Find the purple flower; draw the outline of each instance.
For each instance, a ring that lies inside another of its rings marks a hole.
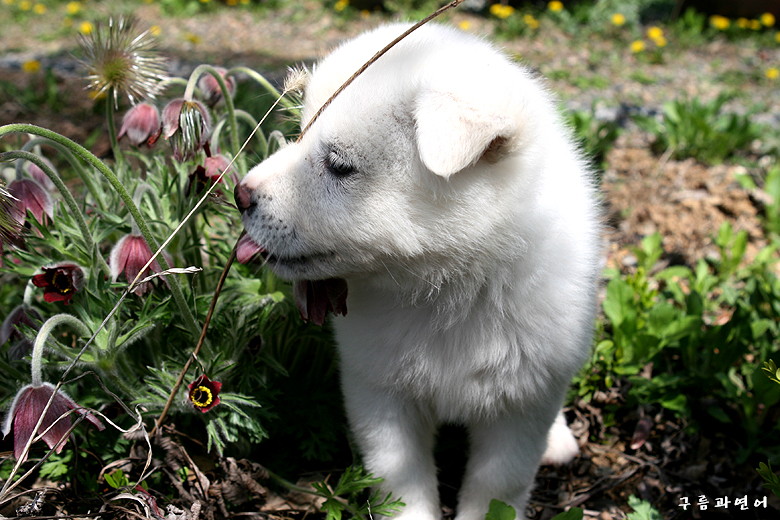
[[[213,107],[223,97],[223,93],[217,80],[213,75],[206,73],[201,76],[198,82],[198,87],[201,91],[204,97],[206,104]],[[227,70],[221,67],[213,67],[222,78],[231,97],[235,94],[236,84],[235,79],[231,76],[226,76]]]
[[[128,282],[134,281],[145,265],[152,257],[152,251],[143,237],[139,235],[129,234],[119,240],[112,250],[109,259],[109,265],[111,270],[112,280],[116,281],[123,272]],[[157,272],[162,271],[159,263],[155,260],[143,274],[144,277],[149,275],[150,271]],[[149,283],[139,285],[133,292],[137,294],[143,294],[149,290]]]
[[[192,157],[207,143],[211,130],[211,118],[205,106],[198,101],[192,100],[188,101],[182,98],[178,98],[168,103],[162,111],[162,135],[166,140],[170,140],[174,153],[174,158],[180,161]]]
[[[150,146],[154,144],[161,131],[161,122],[159,110],[153,105],[145,101],[134,106],[125,114],[118,138],[121,138],[126,135],[132,144],[138,146],[146,142]]]
[[[217,180],[222,183],[224,176],[220,177],[223,172],[233,178],[234,182],[238,182],[238,178],[230,164],[230,160],[222,154],[213,155],[205,158],[203,165],[198,165],[194,171],[189,175],[189,183],[187,191],[188,195],[194,187],[196,193],[200,193],[210,185],[212,181]]]
[[[47,221],[46,217],[53,220],[53,204],[48,192],[37,182],[31,179],[20,179],[10,182],[7,188],[8,192],[16,199],[15,204],[15,218],[20,224],[24,224],[27,212],[30,211],[39,223],[45,224]]]
[[[69,305],[74,295],[83,285],[84,274],[82,269],[76,264],[63,263],[52,267],[42,267],[43,273],[32,276],[32,283],[36,286],[44,289],[44,300],[47,302],[56,302],[61,301]]]
[[[61,416],[70,410],[76,410],[100,430],[104,429],[102,422],[95,416],[83,409],[62,391],[57,391],[54,385],[46,382],[39,386],[27,385],[18,392],[6,416],[2,431],[5,438],[13,429],[14,455],[16,459],[26,460],[23,451],[30,438],[45,431],[50,427],[49,431],[43,434],[42,440],[52,449],[60,453],[67,439],[68,432],[72,424],[70,417],[67,415],[60,419]],[[52,402],[44,417],[38,430],[34,431],[36,425],[52,395],[54,395]]]
[[[46,191],[51,192],[55,191],[56,187],[52,181],[39,166],[32,162],[29,161],[25,163],[25,168],[30,177],[43,187]],[[57,172],[52,162],[45,157],[40,156],[40,160],[49,167],[53,171]]]
[[[223,383],[216,381],[211,381],[206,375],[202,375],[188,385],[189,392],[188,396],[191,403],[200,412],[205,413],[220,403],[219,394]]]

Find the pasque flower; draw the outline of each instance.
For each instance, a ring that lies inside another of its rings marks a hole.
[[[207,73],[202,75],[198,81],[198,87],[203,95],[205,102],[210,106],[214,106],[223,96],[223,92],[217,80],[213,75]],[[230,95],[234,94],[236,87],[235,79],[231,76],[227,76],[227,69],[220,67],[214,67],[214,70],[221,76]]]
[[[115,282],[121,274],[124,274],[128,282],[134,281],[144,267],[152,257],[152,252],[149,246],[143,237],[137,234],[128,234],[119,240],[112,250],[109,259],[109,264],[112,278]],[[159,264],[156,260],[144,271],[143,276],[148,276],[150,272],[159,272],[162,270]],[[149,284],[145,283],[138,286],[133,292],[140,294],[147,292],[150,288]]]
[[[195,100],[186,100],[182,97],[167,103],[162,112],[162,135],[166,140],[170,140],[174,153],[174,157],[178,160],[190,158],[207,143],[211,130],[211,119],[207,109],[203,104]]]
[[[219,394],[223,383],[216,381],[212,381],[205,375],[201,375],[188,385],[188,397],[192,405],[198,410],[203,413],[207,412],[220,403]]]
[[[88,411],[83,409],[72,399],[52,384],[42,380],[42,367],[44,346],[53,329],[60,324],[67,324],[83,335],[89,335],[92,331],[82,322],[70,314],[59,314],[50,318],[41,326],[33,345],[30,365],[31,369],[31,384],[23,387],[18,391],[4,420],[2,430],[4,437],[13,431],[14,449],[14,456],[23,462],[26,458],[25,448],[33,436],[41,435],[44,442],[58,453],[62,450],[72,423],[68,412],[75,410],[99,429],[105,429],[100,420]]]
[[[56,302],[61,301],[68,305],[77,291],[83,286],[84,274],[82,269],[76,264],[63,263],[55,266],[42,268],[43,273],[32,276],[32,283],[36,286],[44,289],[44,300],[47,302]]]
[[[133,20],[121,19],[109,21],[107,25],[99,25],[82,38],[83,63],[88,72],[89,88],[96,94],[112,94],[114,106],[118,106],[119,95],[124,94],[133,105],[143,99],[153,99],[161,89],[161,82],[167,78],[167,61],[153,49],[156,41],[149,31],[136,34]]]
[[[223,172],[227,175],[231,174],[235,177],[235,173],[230,164],[230,160],[222,154],[217,154],[205,158],[203,165],[198,165],[195,170],[190,175],[190,179],[188,192],[194,188],[196,193],[200,193],[214,181],[221,182],[224,180],[224,176],[220,177]]]
[[[24,448],[32,436],[44,433],[42,439],[50,449],[54,449],[57,453],[61,452],[72,424],[69,415],[61,416],[70,410],[76,410],[101,431],[105,428],[102,422],[96,417],[87,411],[81,409],[77,403],[63,392],[47,381],[37,386],[27,385],[18,392],[5,418],[2,431],[5,438],[13,430],[14,448],[14,458],[25,460]],[[39,428],[34,430],[50,398],[52,401]]]
[[[17,199],[4,187],[0,185],[0,254],[2,251],[2,244],[7,244],[15,242],[19,237],[21,230],[21,226],[17,217]]]
[[[50,196],[46,189],[37,182],[31,179],[19,179],[11,182],[7,188],[8,192],[16,199],[15,204],[14,216],[19,224],[24,224],[28,209],[38,221],[45,224],[47,221],[44,217],[53,218],[53,204]]]
[[[126,135],[132,144],[138,146],[144,143],[151,145],[155,142],[161,131],[161,122],[159,110],[153,105],[147,102],[143,102],[137,104],[127,111],[123,119],[123,122],[118,135],[120,139]]]

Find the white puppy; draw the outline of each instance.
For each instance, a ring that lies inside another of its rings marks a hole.
[[[589,352],[597,282],[599,214],[589,173],[544,86],[530,73],[481,40],[449,28],[428,24],[392,48],[332,102],[298,143],[288,145],[249,172],[235,192],[248,235],[265,249],[269,264],[283,278],[299,281],[296,291],[303,314],[319,322],[327,309],[343,312],[345,294],[347,314],[334,320],[340,355],[342,383],[350,425],[368,470],[385,480],[381,487],[407,503],[399,518],[434,520],[441,517],[433,455],[436,428],[443,422],[462,423],[469,429],[471,449],[457,509],[457,520],[482,520],[493,497],[514,505],[522,516],[540,460],[563,462],[574,456],[578,447],[559,412],[567,386]],[[369,58],[406,28],[395,24],[366,33],[340,47],[316,67],[306,91],[302,123],[306,123],[333,92]]]

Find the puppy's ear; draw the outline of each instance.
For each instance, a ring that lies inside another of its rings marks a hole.
[[[466,99],[457,93],[434,90],[426,90],[418,98],[414,113],[418,151],[423,164],[434,173],[446,178],[484,159],[490,162],[496,162],[509,152],[509,147],[515,132],[506,113],[501,113],[499,104],[493,99],[487,99],[491,93],[480,92],[479,99]]]

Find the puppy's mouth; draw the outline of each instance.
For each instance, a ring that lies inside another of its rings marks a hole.
[[[346,315],[347,311],[346,301],[347,295],[347,286],[346,281],[340,278],[331,278],[324,280],[295,280],[294,285],[294,294],[296,305],[304,321],[310,321],[318,326],[323,324],[329,311],[337,315]],[[311,261],[332,256],[327,254],[320,254],[308,256],[288,257],[282,257],[271,254],[244,233],[239,240],[236,250],[236,259],[241,263],[247,263],[258,254],[264,262],[278,267],[293,268],[305,265]]]

